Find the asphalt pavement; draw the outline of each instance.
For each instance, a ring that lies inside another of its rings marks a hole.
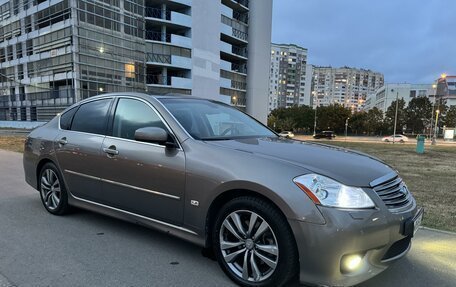
[[[39,194],[24,182],[21,154],[0,150],[0,287],[21,286],[223,286],[234,286],[221,270],[216,262],[202,256],[201,248],[163,233],[90,212],[79,210],[67,216],[52,216],[42,207]],[[456,286],[456,234],[420,229],[414,241],[411,252],[403,259],[378,276],[360,285],[364,287],[391,286]]]

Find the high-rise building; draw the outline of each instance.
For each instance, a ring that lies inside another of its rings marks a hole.
[[[327,106],[333,104],[337,104],[351,108],[355,111],[362,110],[368,96],[375,93],[384,83],[384,78],[383,74],[369,70],[346,67],[339,68],[325,67],[314,67],[313,72],[313,79],[312,102],[314,107],[319,106]]]
[[[397,99],[403,99],[407,105],[413,98],[420,97],[428,97],[433,96],[433,90],[431,84],[420,84],[398,83],[389,83],[378,89],[376,93],[369,95],[366,101],[363,109],[368,110],[376,107],[380,110],[385,113],[392,103]]]
[[[271,46],[271,64],[269,74],[269,112],[278,108],[287,108],[293,106],[310,105],[312,70],[312,66],[307,64],[307,49],[293,44],[273,44]]]
[[[219,100],[240,107],[264,123],[267,115],[267,90],[270,49],[272,14],[272,0],[220,0],[216,1],[196,0],[54,0],[39,1],[35,0],[11,1],[0,0],[0,120],[19,120],[46,121],[72,103],[97,94],[109,92],[138,91],[156,94],[178,93]]]

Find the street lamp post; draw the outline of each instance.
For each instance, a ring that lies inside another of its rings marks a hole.
[[[436,92],[437,85],[435,84],[433,84],[432,87],[434,91],[434,101],[432,106],[431,117],[429,131],[429,136],[430,140],[432,136],[433,119],[434,115],[434,107],[436,103],[437,90]],[[434,142],[434,140],[431,141]]]
[[[395,142],[396,130],[397,122],[398,106],[398,91],[396,91],[396,102],[395,119],[394,123],[393,138],[393,145]]]
[[[438,108],[436,111],[436,117],[435,121],[434,134],[432,142],[432,145],[436,145],[437,131],[438,120],[439,114],[440,112]]]
[[[348,122],[350,118],[349,117],[346,119],[345,126],[345,142],[347,139],[347,134],[348,126]]]
[[[317,135],[316,134],[316,130],[317,116],[317,112],[318,104],[315,91],[313,91],[313,96],[315,103],[315,108],[314,121],[314,125],[313,136]]]

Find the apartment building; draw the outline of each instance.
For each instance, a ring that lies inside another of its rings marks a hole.
[[[267,91],[272,15],[272,0],[220,0],[216,1],[194,0],[46,0],[0,0],[0,120],[20,120],[43,121],[48,120],[69,105],[87,97],[108,92],[137,91],[155,94],[178,93],[213,99],[229,103],[247,111],[261,121],[266,121],[267,111]]]
[[[448,76],[444,74],[442,74],[442,76],[438,79],[437,80],[435,93],[437,101],[438,100],[440,100],[445,102],[447,106],[452,106],[456,105],[456,76]]]
[[[420,97],[433,97],[434,91],[431,84],[420,84],[398,83],[388,83],[379,89],[373,94],[368,97],[365,103],[364,110],[368,110],[376,107],[380,110],[385,113],[392,103],[397,99],[403,99],[407,105],[413,98]]]
[[[327,106],[333,104],[338,104],[350,108],[354,111],[358,111],[362,110],[369,95],[374,94],[384,83],[384,78],[383,74],[369,70],[346,67],[339,68],[325,67],[313,67],[313,79],[312,102],[313,106]]]
[[[90,1],[83,0],[73,1],[68,0],[52,1],[26,0],[20,1],[0,1],[0,79],[0,120],[20,120],[41,121],[48,120],[66,107],[79,100],[104,92],[131,91],[144,90],[144,43],[143,39],[144,23],[141,21],[144,7],[143,1],[122,1],[118,0]]]
[[[273,44],[271,46],[271,64],[269,74],[269,112],[278,108],[288,108],[293,106],[310,105],[311,86],[312,74],[312,66],[307,63],[307,49],[293,44]]]

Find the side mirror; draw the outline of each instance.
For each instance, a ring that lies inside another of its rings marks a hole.
[[[168,136],[168,134],[164,129],[156,127],[145,127],[143,128],[137,129],[134,136],[135,140],[145,142],[149,142],[162,144],[167,142]]]
[[[168,141],[169,137],[169,136],[168,132],[161,128],[155,127],[146,127],[138,129],[137,129],[134,136],[135,140],[145,142],[164,144],[166,147],[171,149],[179,147],[175,140]]]

